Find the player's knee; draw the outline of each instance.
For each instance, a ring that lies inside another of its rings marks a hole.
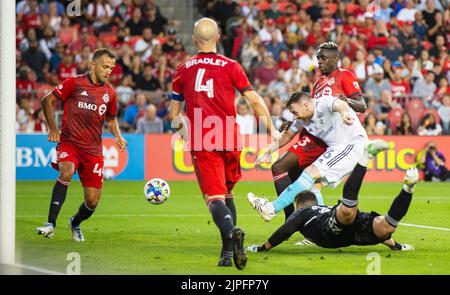
[[[357,213],[357,207],[350,208],[342,204],[340,204],[337,210],[337,217],[339,222],[345,225],[353,223]]]
[[[91,209],[95,209],[97,206],[99,202],[99,198],[89,198],[91,199],[86,199],[85,202],[86,206],[90,208]]]
[[[278,175],[287,172],[288,168],[287,170],[286,164],[285,166],[282,161],[278,160],[271,166],[272,174],[274,175]]]
[[[74,170],[72,167],[65,167],[61,169],[60,170],[60,179],[67,182],[70,182],[73,176],[75,171]]]

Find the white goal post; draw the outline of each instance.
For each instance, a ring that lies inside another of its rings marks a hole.
[[[0,264],[15,264],[15,233],[16,187],[15,148],[16,142],[15,131],[16,75],[15,64],[16,60],[15,53],[15,1],[9,0],[2,0],[0,3],[0,107],[0,208]]]

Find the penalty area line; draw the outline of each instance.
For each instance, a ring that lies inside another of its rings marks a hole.
[[[450,228],[434,227],[430,226],[420,225],[404,223],[398,223],[403,226],[404,226],[420,228],[429,229],[445,231],[450,231]]]

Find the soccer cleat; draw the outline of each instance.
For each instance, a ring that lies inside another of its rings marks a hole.
[[[411,251],[415,250],[414,246],[407,244],[402,244],[401,247],[402,245],[401,251]]]
[[[376,139],[368,142],[367,146],[367,150],[370,156],[370,157],[374,157],[379,153],[388,149],[389,149],[389,144],[385,141],[380,139]]]
[[[232,231],[233,253],[233,258],[234,264],[237,269],[241,270],[245,268],[247,262],[247,258],[245,253],[243,243],[244,245],[244,236],[245,234],[242,229],[235,227]]]
[[[314,245],[314,242],[311,241],[307,239],[305,239],[296,243],[295,244],[295,245],[300,246],[307,246]]]
[[[54,226],[52,223],[46,223],[42,226],[36,228],[37,235],[38,234],[50,239],[54,236],[55,227]]]
[[[232,266],[232,262],[230,258],[221,257],[218,263],[218,266],[221,267],[228,267]]]
[[[272,204],[268,200],[264,198],[260,198],[256,197],[253,193],[249,192],[247,196],[248,200],[251,204],[254,209],[258,211],[265,221],[269,221],[274,217],[276,216],[275,210]]]
[[[403,180],[404,184],[409,187],[412,188],[416,185],[419,179],[419,175],[418,171],[416,167],[410,167],[406,172],[406,174]]]
[[[84,237],[82,233],[81,229],[79,225],[75,226],[72,225],[72,222],[74,218],[74,216],[71,216],[69,220],[69,226],[72,232],[72,240],[78,242],[84,242]]]

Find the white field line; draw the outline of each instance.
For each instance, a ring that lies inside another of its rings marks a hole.
[[[33,266],[22,264],[16,263],[11,265],[17,267],[21,268],[26,269],[44,274],[51,275],[67,275],[64,273],[58,272],[45,269]]]
[[[155,218],[165,218],[178,217],[176,218],[183,217],[209,217],[205,214],[113,214],[99,214],[94,217],[103,218],[125,218],[132,217]],[[422,225],[411,224],[405,223],[399,223],[403,226],[420,228],[438,230],[446,231],[450,231],[450,228],[437,227]],[[41,215],[38,214],[34,215],[17,215],[16,218],[46,218],[48,215]],[[256,215],[250,214],[240,214],[239,217],[251,217]]]

